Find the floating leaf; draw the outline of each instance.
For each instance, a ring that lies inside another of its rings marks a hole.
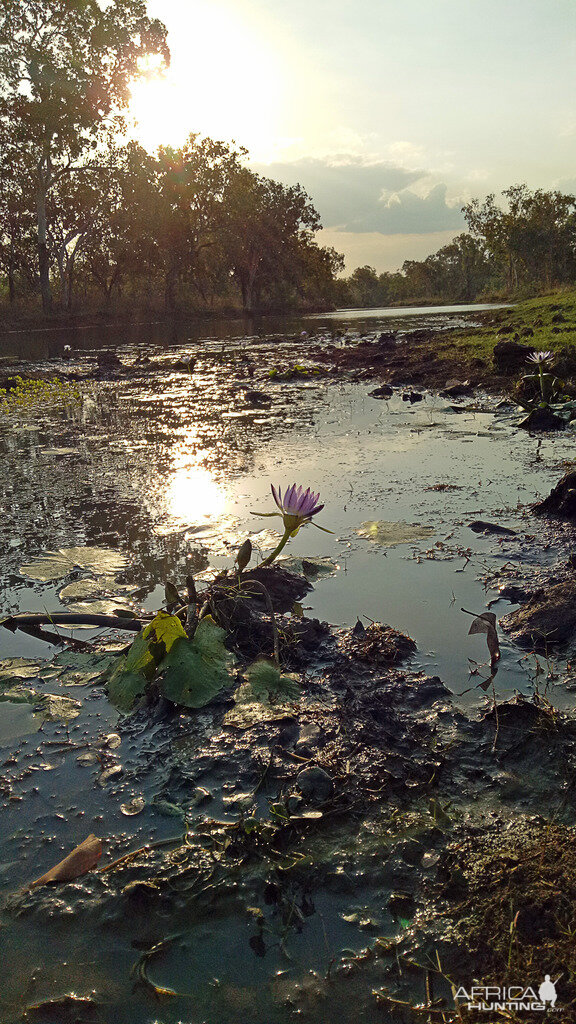
[[[259,700],[269,701],[277,699],[296,700],[300,697],[300,687],[296,676],[292,674],[281,675],[279,668],[272,662],[266,659],[258,659],[245,670],[244,674],[251,687],[254,696]]]
[[[58,694],[47,694],[37,694],[37,707],[44,719],[48,721],[70,721],[76,718],[80,713],[82,706],[80,702]]]
[[[101,580],[88,579],[84,579],[67,584],[59,593],[59,599],[64,603],[71,601],[82,601],[88,599],[99,597],[104,587],[106,587],[106,582]]]
[[[211,616],[206,616],[199,624],[192,640],[188,640],[185,634],[176,638],[166,656],[159,667],[162,676],[159,682],[159,687],[164,696],[175,703],[194,708],[204,707],[225,686],[229,684],[232,656],[223,643],[225,631],[217,625]]]
[[[31,884],[31,888],[51,883],[71,881],[87,873],[95,866],[102,854],[102,841],[92,833],[85,840],[60,862]]]
[[[66,577],[75,569],[79,568],[105,576],[113,576],[124,568],[126,564],[126,558],[120,553],[112,549],[92,547],[72,547],[60,549],[55,552],[48,552],[45,557],[27,565],[21,566],[20,570],[21,574],[43,582],[50,582]]]
[[[0,685],[11,682],[18,679],[29,679],[38,677],[41,667],[41,663],[32,659],[18,658],[11,658],[0,661]]]
[[[424,539],[434,534],[435,531],[433,527],[407,523],[402,521],[395,522],[379,521],[366,521],[356,531],[357,535],[370,540],[384,547],[390,547],[398,544],[411,542]]]

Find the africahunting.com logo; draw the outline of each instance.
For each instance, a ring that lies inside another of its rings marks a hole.
[[[526,1011],[544,1011],[555,1008],[557,997],[555,982],[551,981],[550,975],[546,975],[544,980],[540,985],[537,991],[531,986],[474,986],[467,990],[463,985],[456,991],[454,997],[456,1002],[470,1010],[485,1011],[494,1011],[513,1010],[517,1012]]]

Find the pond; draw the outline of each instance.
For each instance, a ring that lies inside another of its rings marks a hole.
[[[350,311],[302,319],[129,328],[5,336],[3,352],[20,360],[10,372],[58,369],[81,378],[82,402],[68,413],[46,409],[4,419],[0,425],[1,591],[3,613],[67,610],[64,586],[94,577],[89,567],[43,581],[34,566],[46,553],[73,547],[105,548],[123,555],[122,567],[100,586],[102,598],[152,612],[161,607],[167,578],[181,584],[190,572],[200,584],[215,570],[232,567],[237,548],[248,535],[259,558],[275,547],[274,520],[256,517],[274,510],[269,484],[302,483],[320,492],[325,507],[317,520],[330,534],[305,526],[285,551],[292,558],[323,558],[329,567],[303,601],[305,614],[344,628],[377,620],[413,637],[417,648],[407,668],[416,676],[441,678],[464,713],[475,718],[489,699],[477,684],[490,676],[485,635],[469,636],[470,616],[492,608],[498,618],[517,607],[498,593],[503,585],[534,578],[572,549],[569,529],[550,535],[530,513],[530,505],[556,482],[574,447],[569,433],[536,438],[518,429],[515,407],[479,392],[459,399],[400,387],[385,401],[371,395],[378,382],[361,375],[317,373],[315,353],[331,342],[342,345],[392,329],[399,332],[473,322],[477,308],[435,309]],[[398,926],[373,887],[352,899],[346,885],[319,889],[295,936],[285,931],[264,956],[258,944],[258,914],[241,907],[239,882],[231,883],[229,904],[186,921],[180,908],[177,928],[172,927],[168,904],[153,980],[180,993],[156,1008],[144,983],[133,995],[134,966],[148,938],[144,921],[123,920],[119,906],[98,908],[98,892],[68,884],[31,908],[4,913],[4,944],[0,1004],[5,1022],[18,1020],[21,1007],[72,992],[102,998],[107,1024],[204,1020],[212,1024],[289,1021],[298,1007],[305,1020],[314,1018],[314,985],[346,947],[358,951],[379,936],[394,936]],[[0,862],[6,899],[48,868],[91,832],[108,837],[113,857],[178,834],[182,821],[164,794],[183,793],[153,753],[169,741],[186,763],[198,756],[200,714],[166,722],[156,713],[146,729],[123,722],[100,688],[67,683],[58,691],[80,703],[73,717],[43,715],[27,702],[0,702],[0,744],[9,779],[5,782]],[[572,696],[560,682],[564,660],[548,663],[514,646],[503,633],[494,695],[531,694],[548,675],[548,695],[557,707],[572,707]],[[233,823],[243,811],[241,783],[223,781],[206,766],[189,777],[187,797],[209,791],[211,820]],[[382,837],[369,816],[357,837],[354,826],[316,839],[317,858],[374,858]],[[98,737],[119,732],[124,775],[108,788],[77,752]],[[58,650],[22,632],[0,634],[1,658],[52,659]],[[96,353],[112,346],[131,373],[94,373]],[[341,1020],[353,1022],[359,982],[353,979],[338,999],[348,1000]],[[469,525],[481,519],[510,532],[476,533]],[[121,808],[137,797],[147,804],[134,818]],[[20,685],[37,674],[21,661]],[[97,631],[77,628],[74,637],[90,641]],[[74,345],[70,362],[61,361],[64,343]],[[192,360],[190,373],[174,365]]]

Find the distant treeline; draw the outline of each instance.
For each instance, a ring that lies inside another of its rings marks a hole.
[[[399,272],[378,274],[371,266],[358,267],[350,277],[339,279],[333,293],[338,306],[373,307],[420,302],[468,302],[485,298],[527,296],[576,282],[576,198],[557,191],[530,190],[524,185],[516,185],[503,192],[504,203],[498,206],[494,194],[481,201],[476,199],[462,209],[470,231],[458,235],[451,243],[422,261],[406,261]]]
[[[335,275],[343,269],[342,257],[314,241],[321,221],[308,196],[299,186],[286,187],[250,171],[245,165],[245,151],[191,133],[183,148],[163,148],[153,157],[134,142],[127,143],[123,115],[130,96],[130,84],[146,67],[163,67],[170,61],[164,24],[147,16],[145,0],[110,0],[105,5],[92,0],[19,0],[0,5],[0,297],[16,312],[36,309],[87,312],[98,307],[200,308],[242,307],[247,310],[330,305]]]

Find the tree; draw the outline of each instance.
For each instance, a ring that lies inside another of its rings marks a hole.
[[[4,153],[30,177],[35,191],[38,243],[38,265],[43,306],[46,313],[51,310],[48,204],[48,195],[60,180],[85,165],[89,154],[94,154],[111,124],[117,124],[129,97],[129,84],[138,72],[144,58],[156,55],[167,62],[166,30],[160,21],[147,18],[145,0],[112,0],[103,9],[96,0],[12,0],[0,9],[0,134]]]
[[[216,246],[222,223],[222,207],[231,179],[240,171],[239,157],[246,154],[244,150],[233,150],[224,143],[192,134],[182,148],[162,147],[159,151],[156,164],[156,199],[151,205],[155,234],[164,274],[165,310],[172,311],[176,308],[177,285],[185,278],[190,279],[205,300],[203,282],[207,251]]]
[[[229,184],[223,202],[222,240],[233,276],[240,288],[244,310],[249,313],[260,306],[265,291],[271,296],[281,286],[300,287],[306,272],[306,254],[311,255],[315,232],[321,227],[319,217],[306,193],[299,185],[288,187],[257,174],[244,167],[239,167]]]
[[[576,269],[576,200],[574,196],[556,191],[546,192],[542,190],[531,192],[526,185],[515,185],[501,193],[505,200],[504,209],[497,205],[494,194],[489,195],[484,201],[474,200],[462,209],[474,238],[480,241],[502,269],[509,292],[515,292],[521,284],[549,287],[572,280]]]

